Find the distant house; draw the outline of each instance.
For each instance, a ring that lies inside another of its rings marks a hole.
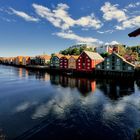
[[[104,45],[96,47],[96,52],[100,54],[107,53],[111,54],[113,52],[113,48],[109,45]]]
[[[75,55],[71,56],[68,60],[68,68],[71,69],[76,69],[76,62],[79,56],[73,56]]]
[[[36,65],[36,58],[34,57],[30,57],[30,59],[29,64],[32,65]]]
[[[22,58],[22,65],[29,65],[30,61],[30,57],[28,56],[26,56]]]
[[[120,71],[129,72],[133,72],[135,68],[135,67],[136,66],[131,63],[127,61],[122,57],[118,54],[116,53],[112,53],[111,55],[107,57],[104,61],[96,65],[96,70],[112,71]]]
[[[102,62],[104,59],[103,60],[102,56],[95,52],[84,51],[82,54],[81,52],[81,54],[78,58],[76,64],[76,69],[79,71],[92,71],[98,63]]]
[[[64,55],[60,54],[56,54],[52,56],[50,60],[50,67],[53,68],[59,68],[60,66],[60,58]]]
[[[22,65],[22,62],[23,56],[17,56],[15,59],[15,64],[18,65]]]
[[[68,61],[71,56],[67,55],[63,56],[60,58],[60,69],[67,69],[68,67]]]
[[[38,65],[45,65],[49,64],[51,56],[47,55],[39,55],[41,56],[36,56],[35,64],[36,63]]]

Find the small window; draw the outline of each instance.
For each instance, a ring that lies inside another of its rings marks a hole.
[[[128,66],[128,70],[132,70],[132,67],[130,66]]]
[[[112,69],[113,70],[116,68],[113,66]]]
[[[105,67],[108,69],[110,69],[110,66]]]
[[[116,64],[113,62],[112,65],[113,66]]]
[[[110,65],[110,62],[107,62],[107,65]]]
[[[108,58],[105,60],[108,62],[111,60]]]
[[[117,62],[120,62],[120,59],[117,59]]]

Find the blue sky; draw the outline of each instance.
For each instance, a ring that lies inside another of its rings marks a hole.
[[[0,56],[7,56],[28,55],[32,55],[30,56],[46,53],[50,54],[54,52],[58,52],[76,43],[83,42],[92,43],[96,45],[104,43],[117,42],[122,43],[128,45],[140,45],[140,38],[129,38],[128,33],[140,27],[140,4],[139,0],[107,0],[109,1],[101,0],[19,0],[0,0]]]

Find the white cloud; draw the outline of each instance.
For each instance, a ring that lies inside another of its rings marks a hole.
[[[37,14],[43,18],[44,18],[53,24],[54,26],[64,30],[68,30],[71,27],[73,27],[77,25],[78,26],[89,28],[89,27],[97,29],[99,29],[102,25],[101,21],[97,19],[94,15],[95,14],[92,14],[88,16],[82,17],[76,20],[71,17],[67,11],[69,8],[69,6],[65,4],[59,3],[61,4],[58,4],[56,8],[53,10],[52,10],[47,7],[41,6],[43,5],[34,4],[32,5],[34,8]]]
[[[13,12],[12,13],[22,18],[27,21],[29,21],[36,22],[40,20],[37,18],[33,18],[35,17],[30,16],[24,12],[15,10],[16,9],[11,8],[9,9]]]
[[[57,36],[62,38],[67,39],[73,40],[79,42],[92,43],[96,43],[100,44],[103,43],[103,42],[95,38],[91,37],[84,37],[77,35],[72,32],[59,32],[54,34],[57,35]]]
[[[129,19],[122,22],[121,25],[117,25],[116,28],[116,29],[121,30],[123,30],[127,28],[140,27],[140,16],[136,16],[136,17],[129,18]]]
[[[107,42],[106,41],[105,45],[115,45],[120,44],[120,43],[114,40],[114,41],[109,42],[111,43]]]
[[[129,5],[125,7],[126,9],[133,8],[140,6],[140,2],[135,2],[137,3],[130,3]]]
[[[123,21],[127,19],[127,17],[124,11],[119,9],[118,10],[118,5],[113,5],[109,2],[106,2],[105,5],[102,6],[100,10],[103,12],[103,18],[108,21],[113,20],[111,19],[115,19],[119,22]]]
[[[104,31],[96,31],[101,34],[109,33],[113,33],[115,31],[113,30],[108,30]]]

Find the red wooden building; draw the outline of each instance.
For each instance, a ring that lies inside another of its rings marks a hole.
[[[104,60],[102,56],[99,54],[95,52],[83,51],[85,52],[82,52],[80,56],[78,58],[76,64],[76,69],[79,71],[92,71],[98,63],[102,62]]]
[[[68,55],[66,56],[62,56],[60,59],[60,69],[67,69],[68,67],[68,59],[71,57]]]

